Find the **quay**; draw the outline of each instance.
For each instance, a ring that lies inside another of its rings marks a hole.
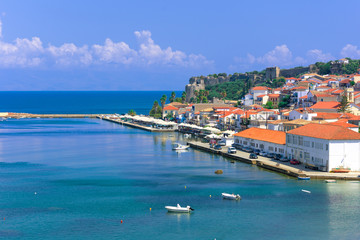
[[[121,120],[122,119],[117,118],[113,119],[108,117],[105,117],[97,116],[97,118],[107,121],[123,125],[131,127],[140,129],[151,132],[173,132],[177,130],[175,129],[167,129],[155,128],[138,124],[133,123]]]
[[[221,150],[216,150],[209,147],[209,143],[193,142],[186,143],[192,148],[220,155],[237,161],[246,163],[258,166],[258,167],[273,171],[287,175],[293,177],[309,177],[312,179],[320,179],[347,180],[353,180],[360,181],[359,174],[360,176],[360,172],[338,173],[333,173],[316,171],[307,169],[302,165],[292,165],[288,162],[277,162],[266,157],[258,156],[258,159],[249,159],[249,153],[238,150],[235,154],[231,154],[227,152],[227,147],[225,147]]]
[[[25,118],[95,118],[100,114],[39,114],[21,113],[11,113],[2,117],[4,118],[12,118],[16,119]]]

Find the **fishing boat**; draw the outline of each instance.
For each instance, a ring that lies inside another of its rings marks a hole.
[[[336,180],[334,180],[328,179],[330,180],[325,180],[326,183],[336,183]]]
[[[298,180],[310,180],[310,177],[302,177],[298,176]]]
[[[191,146],[187,145],[183,145],[178,143],[174,143],[172,146],[172,149],[175,150],[185,150],[189,148]]]
[[[309,193],[310,195],[311,191],[303,189],[300,191],[307,193]]]
[[[174,206],[165,206],[165,207],[168,211],[169,212],[184,213],[190,213],[190,212],[195,210],[189,206],[183,207],[181,207],[178,203],[176,207]]]
[[[222,197],[225,199],[234,200],[240,200],[241,198],[242,197],[238,194],[235,195],[235,194],[222,193]]]

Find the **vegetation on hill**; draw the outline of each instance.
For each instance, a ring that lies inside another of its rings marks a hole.
[[[355,60],[348,58],[349,62],[348,64],[344,64],[341,69],[343,74],[351,74],[356,73],[358,69],[360,64],[360,60]],[[318,74],[323,75],[330,74],[331,72],[331,66],[332,61],[330,61],[326,63],[322,62],[316,62],[315,64],[316,66],[319,70]],[[335,62],[337,62],[336,60]]]

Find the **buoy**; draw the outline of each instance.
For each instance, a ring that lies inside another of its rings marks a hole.
[[[37,193],[38,192],[34,192],[35,196]]]
[[[185,188],[186,190],[186,185]]]
[[[150,208],[150,212],[152,209],[153,208]]]
[[[211,194],[210,197],[211,199]]]
[[[123,222],[123,220],[121,220],[121,225]]]

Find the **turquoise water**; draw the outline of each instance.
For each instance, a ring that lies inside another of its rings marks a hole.
[[[321,181],[300,181],[243,163],[232,163],[222,157],[194,150],[178,153],[171,150],[172,142],[183,140],[181,135],[173,134],[150,133],[95,119],[20,119],[0,122],[0,238],[9,239],[273,239],[360,239],[360,187],[360,183],[340,182],[333,184],[326,184]],[[191,214],[168,214],[164,206],[178,204],[191,206],[196,210]],[[239,193],[243,198],[240,202],[221,199],[221,192]],[[225,174],[219,175],[213,174],[216,169],[222,169]],[[311,190],[311,194],[303,193],[301,189]]]

